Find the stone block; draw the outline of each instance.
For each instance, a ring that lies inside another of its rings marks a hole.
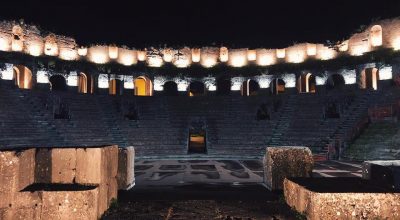
[[[135,154],[134,147],[128,147],[126,148],[119,148],[118,163],[118,173],[117,177],[118,183],[118,189],[127,190],[128,190],[133,187],[135,183],[134,168],[134,160]]]
[[[345,220],[350,219],[400,219],[400,193],[377,187],[371,186],[368,181],[357,178],[304,178],[301,180],[293,179],[286,179],[284,183],[284,192],[286,203],[297,211],[306,215],[308,219],[312,220],[329,219],[341,219]]]
[[[36,220],[37,219],[41,219],[41,212],[42,202],[38,192],[15,192],[12,201],[8,201],[9,204],[5,207],[0,208],[0,219],[5,220],[12,220],[19,219],[23,220],[28,219]]]
[[[99,191],[98,187],[93,188],[95,189],[68,191],[40,191],[42,199],[42,212],[41,219],[47,219],[71,220],[98,219],[98,205]]]
[[[111,178],[99,185],[99,201],[98,199],[99,217],[98,215],[99,219],[105,211],[109,208],[113,199],[117,199],[118,192],[118,188],[117,179],[115,178]]]
[[[367,161],[363,162],[362,169],[362,175],[364,179],[370,180],[371,184],[375,184],[384,187],[392,188],[396,190],[400,190],[400,160],[390,160],[386,161]]]
[[[101,184],[102,180],[102,174],[104,171],[103,151],[101,148],[77,148],[76,173],[76,177],[75,182],[80,184],[89,185],[97,185]]]
[[[16,192],[21,190],[25,188],[34,182],[35,172],[34,173],[35,165],[35,149],[27,149],[29,150],[17,151],[0,151],[0,194],[4,195],[12,192]]]
[[[75,178],[76,164],[76,149],[74,148],[52,148],[51,151],[51,183],[57,183],[70,184],[74,183]]]
[[[118,172],[118,158],[119,154],[118,147],[117,145],[111,145],[113,146],[109,146],[102,148],[104,152],[106,165],[106,169],[105,178],[107,178],[116,177]]]
[[[292,177],[310,177],[312,173],[313,166],[314,164],[312,154],[309,148],[305,147],[267,147],[266,152],[263,163],[264,163],[264,181],[267,186],[272,190],[283,190],[283,182],[285,178]]]

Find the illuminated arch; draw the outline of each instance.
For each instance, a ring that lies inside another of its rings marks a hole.
[[[218,78],[216,85],[217,83],[217,87],[216,94],[219,95],[229,95],[231,91],[231,83],[230,79],[224,78],[220,78],[219,80]]]
[[[379,71],[377,68],[367,68],[362,71],[360,77],[360,88],[365,89],[369,89],[376,90],[378,89]]]
[[[304,73],[302,74],[301,74],[297,81],[297,88],[300,94],[301,93],[315,93],[316,89],[316,81],[315,76],[310,73]]]
[[[279,79],[273,79],[270,84],[271,93],[275,95],[283,93],[285,93],[285,84],[287,84],[283,81],[285,80]]]
[[[61,75],[54,75],[49,78],[50,86],[50,90],[53,91],[67,91],[67,85],[65,77],[64,77]]]
[[[200,96],[205,95],[205,87],[204,83],[197,81],[193,81],[195,82],[191,82],[189,86],[189,96]]]
[[[327,89],[340,89],[344,87],[345,85],[345,81],[343,75],[335,73],[329,76],[326,83]]]
[[[241,95],[244,96],[252,96],[257,95],[259,88],[260,88],[258,83],[255,80],[249,79],[242,83],[241,90]]]
[[[164,95],[169,96],[177,96],[178,94],[177,84],[173,81],[169,81],[165,83],[163,87],[165,88],[163,90],[164,94]]]
[[[78,92],[86,94],[87,93],[92,94],[93,92],[93,80],[91,76],[85,73],[81,72],[78,77]]]
[[[153,85],[151,80],[147,77],[143,76],[140,76],[134,80],[134,94],[137,96],[152,96],[153,94]]]
[[[111,81],[110,79],[109,86],[109,94],[112,95],[122,95],[123,93],[123,82],[121,80],[117,79],[112,79]]]
[[[15,83],[20,89],[31,89],[32,87],[32,73],[30,69],[25,66],[21,65],[16,65],[14,66],[13,67],[13,71]]]
[[[382,44],[382,27],[379,25],[374,25],[370,30],[370,38],[371,46],[375,47],[383,45]]]

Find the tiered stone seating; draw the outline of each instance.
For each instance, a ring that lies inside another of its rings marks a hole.
[[[138,158],[174,158],[181,157],[192,158],[201,157],[224,158],[261,158],[266,146],[308,146],[316,154],[324,156],[327,151],[326,146],[336,137],[343,134],[354,126],[358,119],[365,115],[369,106],[383,102],[394,102],[393,96],[398,97],[397,90],[393,88],[386,91],[336,91],[327,93],[307,94],[283,94],[276,96],[258,96],[248,97],[234,96],[172,97],[156,96],[152,97],[91,95],[71,93],[55,93],[33,90],[25,90],[3,87],[0,91],[0,133],[0,148],[30,147],[34,143],[44,147],[59,146],[83,146],[117,144],[121,146],[136,146]],[[205,125],[207,154],[188,154],[189,130],[192,123],[200,121]],[[333,100],[341,106],[341,118],[324,118],[323,105]],[[58,100],[68,105],[71,119],[54,119],[53,106]],[[257,120],[256,115],[257,111],[262,104],[267,104],[270,120]],[[123,116],[126,112],[124,108],[130,104],[134,104],[138,117],[135,121]],[[274,103],[280,102],[279,107],[274,109]],[[354,97],[349,101],[344,101],[347,97]]]

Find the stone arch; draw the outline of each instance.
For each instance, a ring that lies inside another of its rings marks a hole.
[[[382,44],[382,32],[383,34],[382,27],[379,25],[375,25],[371,27],[370,32],[370,40],[371,46],[375,47],[383,45]]]
[[[241,88],[241,92],[242,96],[252,96],[257,95],[260,87],[258,83],[255,80],[249,79],[245,81],[242,84]]]
[[[366,68],[361,72],[360,79],[360,87],[363,89],[368,89],[377,90],[378,88],[379,74],[379,70],[376,68]]]
[[[21,65],[14,65],[13,68],[13,72],[15,83],[20,89],[32,89],[32,85],[33,85],[32,79],[33,77],[32,72],[28,67]]]
[[[152,96],[153,92],[153,84],[151,80],[148,77],[144,76],[138,76],[134,81],[134,94],[137,96]]]
[[[284,80],[279,78],[275,79],[273,79],[270,83],[271,94],[277,95],[278,94],[285,93],[285,88],[286,90],[285,86],[286,84]]]
[[[216,88],[217,86],[216,94],[219,95],[229,95],[231,92],[231,80],[227,78],[219,78],[216,83],[217,84]]]
[[[189,88],[189,96],[200,96],[205,95],[205,86],[203,82],[195,81],[194,81],[190,83]]]
[[[316,79],[314,75],[310,73],[304,73],[300,75],[297,81],[297,88],[300,94],[301,93],[315,93],[316,89]]]
[[[92,94],[93,92],[93,80],[92,75],[81,72],[78,77],[78,93],[82,93],[86,94],[87,93]]]
[[[65,77],[61,75],[53,75],[49,78],[50,86],[50,90],[53,91],[67,91],[67,85]]]
[[[122,81],[119,79],[112,79],[111,81],[110,79],[109,86],[109,94],[112,95],[122,95],[123,93],[123,81]]]
[[[344,87],[345,85],[345,81],[343,75],[336,73],[334,73],[329,76],[326,82],[327,89],[340,89]]]
[[[177,84],[173,81],[168,81],[166,82],[165,82],[163,91],[164,93],[164,95],[169,96],[176,96],[178,95],[178,91]]]

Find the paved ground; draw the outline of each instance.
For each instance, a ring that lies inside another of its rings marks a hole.
[[[197,184],[229,184],[236,185],[252,183],[263,183],[263,170],[262,161],[258,160],[166,160],[150,161],[142,160],[135,163],[136,187],[153,186],[179,186]],[[313,172],[313,176],[318,177],[361,177],[361,164],[356,162],[329,161],[317,162]]]

